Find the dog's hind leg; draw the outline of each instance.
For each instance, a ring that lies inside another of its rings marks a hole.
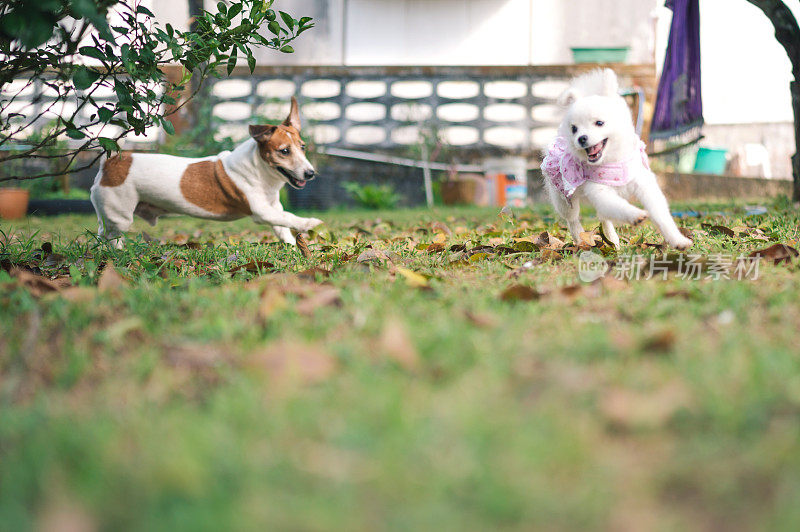
[[[584,232],[580,219],[580,205],[578,200],[574,195],[571,201],[567,200],[560,191],[559,191],[546,180],[545,187],[551,202],[558,215],[565,220],[569,231],[575,243],[580,242],[580,233]]]
[[[636,195],[650,215],[651,219],[663,236],[666,242],[671,246],[679,250],[686,250],[692,245],[692,241],[684,236],[678,228],[671,214],[668,203],[653,174],[649,174],[640,178],[636,191]]]
[[[632,205],[618,194],[615,190],[605,185],[590,182],[583,185],[583,192],[586,197],[595,208],[598,216],[602,220],[608,220],[621,223],[637,225],[647,219],[648,212]]]

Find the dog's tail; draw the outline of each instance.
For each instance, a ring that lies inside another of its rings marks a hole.
[[[577,98],[594,95],[605,96],[618,96],[619,88],[618,78],[613,70],[606,68],[598,68],[574,78],[571,83],[569,88],[563,93],[559,99],[559,103],[564,106],[571,105]]]

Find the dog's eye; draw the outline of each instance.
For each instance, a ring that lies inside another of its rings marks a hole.
[[[306,151],[306,145],[302,145],[301,147],[302,151]]]
[[[596,121],[595,124],[597,127],[602,127],[604,124],[604,122],[602,121]]]
[[[285,155],[289,155],[290,154],[290,150],[287,146],[287,148],[282,148],[284,149],[279,150],[281,154]]]
[[[571,130],[573,134],[577,133],[577,127],[574,125],[572,125],[571,128]]]

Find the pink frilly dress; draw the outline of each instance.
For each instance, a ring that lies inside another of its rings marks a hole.
[[[543,173],[562,194],[569,200],[577,188],[584,183],[589,181],[612,186],[622,186],[630,183],[634,176],[633,170],[641,165],[650,170],[645,143],[639,140],[638,151],[624,161],[599,165],[591,165],[579,159],[568,150],[568,141],[563,137],[557,137],[548,149],[541,166]]]

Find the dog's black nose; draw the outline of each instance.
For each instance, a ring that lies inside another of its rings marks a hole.
[[[586,146],[586,145],[588,141],[588,137],[587,135],[583,135],[578,138],[578,141],[581,146]]]
[[[311,169],[312,170],[306,170],[304,174],[305,179],[308,180],[315,179],[313,178],[317,175],[316,174],[315,170]]]

